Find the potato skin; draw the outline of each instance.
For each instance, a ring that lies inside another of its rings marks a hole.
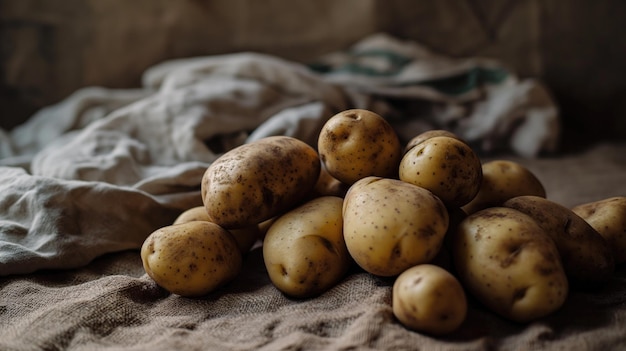
[[[505,201],[516,196],[529,195],[539,196],[546,198],[546,193],[545,188],[538,178],[529,170],[520,164],[516,162],[508,160],[493,160],[482,164],[482,180],[479,191],[473,199],[467,204],[462,207],[465,212],[470,214],[482,209],[489,207],[501,206]]]
[[[230,233],[216,224],[205,221],[193,221],[174,225],[163,227],[150,234],[143,244],[140,252],[144,269],[149,276],[160,286],[172,293],[189,297],[205,295],[217,289],[235,278],[240,272],[242,265],[242,257],[236,242]]]
[[[305,298],[318,295],[333,287],[346,273],[352,261],[347,250],[343,236],[342,207],[343,199],[335,196],[323,196],[311,200],[278,217],[269,228],[263,241],[263,252],[264,262],[270,279],[276,288],[288,296],[300,298]]]
[[[622,263],[626,262],[626,197],[621,196],[618,196],[578,205],[572,208],[572,211],[581,217],[595,229],[607,242],[612,249],[613,254],[616,263]]]
[[[347,192],[343,205],[344,235],[348,251],[357,264],[366,271],[379,276],[395,276],[415,265],[428,262],[436,256],[441,247],[448,225],[448,213],[442,201],[426,189],[398,180],[371,176],[362,179],[353,184]]]
[[[437,136],[426,139],[409,150],[402,159],[399,166],[399,178],[404,181],[430,190],[449,206],[460,207],[471,201],[478,192],[482,179],[481,161],[469,145],[457,139],[445,136]]]
[[[392,310],[395,317],[405,326],[413,330],[434,335],[444,335],[456,330],[465,320],[467,313],[467,302],[464,290],[457,278],[443,268],[429,264],[422,264],[410,268],[401,273],[395,280],[392,291]]]
[[[554,243],[541,227],[530,217],[514,209],[498,207],[493,207],[473,213],[461,221],[451,241],[454,264],[459,278],[466,290],[492,311],[510,320],[523,323],[538,319],[559,309],[566,299],[569,289],[569,284],[560,260],[559,253]]]
[[[202,179],[201,188],[203,203],[212,221],[227,229],[234,229],[256,225],[287,210],[302,200],[312,191],[320,172],[320,161],[315,149],[300,140],[286,136],[273,136],[242,145],[225,153],[209,166]]]
[[[583,219],[571,210],[550,200],[536,196],[526,195],[512,198],[506,201],[503,206],[521,211],[535,220],[554,241],[561,257],[565,271],[573,288],[580,289],[593,289],[603,284],[611,278],[615,268],[614,259],[610,248],[604,238]]]
[[[318,139],[318,151],[321,159],[330,174],[343,183],[350,185],[358,180],[367,176],[396,177],[398,167],[402,154],[402,148],[399,138],[389,123],[381,116],[371,111],[360,109],[351,109],[340,112],[329,119],[321,129]]]

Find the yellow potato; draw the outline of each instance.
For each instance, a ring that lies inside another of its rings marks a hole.
[[[448,225],[448,213],[442,201],[426,189],[398,180],[371,176],[361,179],[351,186],[344,200],[343,210],[344,224],[344,236],[348,250],[358,265],[366,271],[379,276],[395,276],[415,265],[431,261],[440,250]]]
[[[460,138],[455,134],[449,131],[444,130],[440,130],[429,130],[421,133],[411,139],[407,144],[404,149],[404,153],[408,152],[411,148],[430,138],[438,136],[445,136],[455,138],[460,140]]]
[[[508,319],[518,322],[528,322],[548,315],[560,308],[566,299],[569,288],[567,279],[555,244],[535,220],[523,213],[510,208],[492,207],[472,214],[462,220],[451,241],[453,259],[457,275],[465,289],[491,310]]]
[[[392,291],[392,310],[395,317],[405,326],[416,331],[437,335],[447,334],[457,329],[465,320],[467,312],[467,302],[464,290],[457,278],[447,271],[437,266],[429,264],[422,264],[407,269],[396,278]]]
[[[261,237],[261,233],[258,225],[253,225],[244,228],[227,230],[232,234],[235,239],[242,254],[246,254]],[[194,221],[207,221],[212,222],[204,206],[198,206],[189,209],[181,213],[172,224],[179,224]]]
[[[217,289],[235,278],[241,270],[242,264],[242,256],[235,240],[229,232],[214,223],[205,221],[194,221],[168,226],[158,229],[149,235],[142,245],[141,252],[142,263],[147,274],[160,286],[172,293],[184,296],[200,296],[205,295]]]
[[[563,266],[573,288],[593,289],[606,282],[612,277],[615,267],[612,252],[605,239],[583,219],[571,210],[550,200],[536,196],[526,195],[512,198],[506,201],[503,206],[515,209],[526,214],[534,219],[554,241],[562,259]]]
[[[227,229],[243,228],[257,224],[288,210],[306,197],[311,192],[317,181],[320,171],[320,161],[316,151],[312,147],[297,139],[285,136],[274,136],[258,140],[233,149],[224,154],[209,166],[202,179],[201,188],[203,202],[211,221]]]
[[[572,211],[581,217],[595,229],[608,243],[612,250],[616,263],[622,263],[626,262],[626,197],[621,196],[618,196],[579,205],[572,208]]]
[[[481,184],[482,174],[481,162],[473,150],[465,143],[455,138],[443,136],[437,136],[426,139],[408,151],[401,160],[399,167],[399,178],[404,181],[430,190],[449,206],[460,207],[472,200],[477,193]]]
[[[493,160],[482,164],[482,182],[478,192],[472,201],[462,207],[465,212],[469,214],[488,207],[500,206],[507,200],[516,196],[531,195],[546,197],[546,192],[543,185],[535,175],[528,169],[516,162],[507,160]]]
[[[322,196],[309,201],[277,218],[268,230],[263,243],[263,255],[266,268],[271,281],[278,289],[287,295],[294,297],[303,298],[318,295],[333,287],[346,273],[350,265],[351,260],[346,248],[342,232],[342,198],[331,196]]]
[[[353,109],[340,112],[329,119],[325,124],[320,132],[318,140],[318,151],[321,159],[328,171],[333,177],[346,184],[350,185],[358,180],[367,176],[395,177],[401,157],[402,148],[398,137],[391,125],[381,116],[371,111],[359,109]]]

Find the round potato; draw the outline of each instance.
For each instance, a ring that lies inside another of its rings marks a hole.
[[[318,295],[333,287],[346,273],[350,266],[351,260],[344,241],[342,229],[342,198],[333,196],[323,196],[311,200],[277,218],[267,231],[263,244],[263,252],[264,262],[271,281],[278,289],[287,295],[294,297],[303,298]]]
[[[465,288],[489,309],[506,318],[518,322],[528,322],[550,314],[560,308],[566,299],[569,288],[568,281],[561,263],[559,253],[554,243],[541,227],[532,218],[521,212],[510,208],[492,207],[474,213],[462,220],[452,239],[452,255],[457,275]]]
[[[261,233],[258,224],[244,228],[227,230],[232,234],[235,239],[242,254],[246,254],[261,237]],[[172,224],[179,224],[194,221],[207,221],[212,222],[204,206],[198,206],[189,209],[181,213]]]
[[[601,235],[602,235],[612,249],[616,263],[622,263],[626,262],[626,197],[618,196],[575,206],[572,211],[581,217],[588,223]]]
[[[448,213],[442,201],[426,189],[398,180],[371,176],[362,179],[353,184],[348,191],[343,203],[344,235],[349,253],[359,266],[366,271],[379,276],[395,276],[415,265],[431,261],[439,251],[448,226]]]
[[[432,264],[422,264],[407,269],[396,278],[392,291],[392,310],[395,317],[405,326],[413,330],[435,335],[447,334],[457,329],[465,320],[467,312],[467,302],[464,290],[457,278],[444,269]]]
[[[350,185],[358,180],[367,176],[396,177],[398,167],[402,154],[402,147],[398,137],[391,125],[381,116],[371,111],[360,109],[351,109],[339,113],[330,118],[321,129],[318,140],[318,149],[319,155],[326,168],[331,175],[343,183]]]
[[[516,162],[507,160],[493,160],[482,164],[482,182],[479,190],[475,197],[467,204],[462,207],[465,212],[470,214],[482,209],[489,207],[501,206],[506,200],[517,196],[530,195],[546,197],[546,192],[544,186],[532,172],[523,166]]]
[[[401,160],[399,167],[399,178],[404,181],[430,190],[449,206],[460,207],[472,200],[479,190],[482,179],[481,161],[471,148],[465,143],[455,138],[443,136],[438,136],[426,139],[408,151]]]
[[[429,130],[421,133],[411,139],[406,145],[404,151],[405,154],[413,147],[430,138],[438,136],[443,136],[455,138],[460,140],[460,138],[455,134],[449,131],[437,129],[433,130]]]
[[[185,223],[163,227],[150,234],[144,242],[140,252],[144,269],[149,276],[160,286],[172,293],[188,297],[206,295],[234,279],[240,272],[242,265],[242,256],[235,240],[229,232],[214,223],[205,221],[192,221]]]
[[[583,219],[571,210],[550,200],[536,196],[526,195],[512,198],[506,201],[503,206],[515,209],[526,214],[535,220],[554,241],[562,259],[563,266],[573,288],[580,289],[594,289],[605,283],[612,277],[615,267],[612,251],[605,239]]]
[[[317,181],[320,171],[320,162],[317,152],[309,145],[297,139],[286,136],[272,136],[242,145],[225,153],[209,166],[202,179],[201,188],[203,202],[211,221],[227,229],[243,228],[258,224],[287,210],[301,201],[311,192]]]

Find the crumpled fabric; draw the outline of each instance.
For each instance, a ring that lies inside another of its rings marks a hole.
[[[555,150],[558,144],[559,122],[558,109],[541,81],[518,78],[498,62],[482,58],[452,59],[433,53],[414,42],[404,42],[384,34],[375,34],[345,50],[327,55],[307,65],[264,54],[248,52],[173,60],[149,68],[144,74],[141,88],[126,90],[89,87],[81,89],[57,104],[43,109],[22,125],[10,132],[0,130],[0,275],[27,273],[49,268],[61,269],[79,267],[106,253],[139,247],[151,232],[173,220],[179,212],[200,204],[200,182],[205,169],[223,153],[241,144],[272,135],[289,135],[316,146],[317,136],[327,118],[347,108],[364,108],[377,112],[390,121],[403,142],[426,130],[436,128],[452,130],[481,152],[510,151],[526,158]]]

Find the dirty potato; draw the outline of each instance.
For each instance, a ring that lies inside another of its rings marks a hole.
[[[145,271],[157,284],[172,293],[188,297],[205,295],[217,289],[235,278],[241,270],[242,264],[242,256],[235,240],[229,232],[214,223],[203,221],[192,221],[185,223],[163,227],[151,233],[143,243],[140,254]]]
[[[426,189],[398,180],[371,176],[362,179],[353,184],[348,191],[344,200],[343,211],[344,223],[343,228],[347,248],[358,265],[366,271],[379,276],[395,276],[412,266],[431,261],[439,251],[448,226],[448,213],[442,201]]]
[[[467,302],[464,290],[457,278],[447,271],[435,265],[427,264],[422,264],[410,268],[401,273],[395,280],[392,291],[392,310],[395,317],[405,326],[413,330],[434,335],[440,335],[447,334],[457,329],[465,320],[467,312]]]
[[[491,310],[508,319],[518,322],[528,322],[550,314],[560,308],[566,299],[569,290],[568,281],[561,263],[559,253],[554,243],[537,222],[527,215],[511,208],[493,207],[473,213],[462,220],[452,239],[452,255],[457,275],[465,288],[470,293]]]
[[[318,151],[321,159],[328,171],[333,177],[346,184],[350,185],[358,180],[367,176],[395,177],[401,157],[402,147],[395,131],[383,117],[371,111],[360,109],[351,109],[339,113],[330,118],[321,129],[318,140]]]
[[[581,217],[595,229],[599,234],[603,236],[611,248],[616,262],[620,264],[626,262],[626,197],[616,196],[575,206],[572,211]]]
[[[254,225],[243,228],[227,230],[232,234],[235,239],[242,254],[246,254],[261,237],[261,233],[258,225]],[[179,224],[194,221],[211,221],[204,206],[198,206],[189,209],[181,213],[172,224]]]
[[[465,143],[455,138],[443,136],[429,138],[418,144],[408,151],[401,160],[399,167],[399,178],[404,181],[430,190],[449,206],[461,207],[471,201],[478,192],[482,179],[481,161],[472,149]]]
[[[278,289],[287,295],[300,298],[309,297],[321,294],[335,285],[346,274],[351,262],[343,237],[342,226],[342,198],[333,196],[322,196],[309,201],[280,216],[272,223],[267,232],[263,244],[263,255],[266,268],[271,281]]]
[[[209,166],[202,179],[201,188],[203,202],[211,221],[227,229],[242,228],[258,224],[289,209],[307,196],[312,190],[318,179],[320,171],[320,162],[317,152],[303,141],[287,136],[275,136],[265,138],[240,146],[225,153]]]
[[[605,239],[583,219],[571,210],[553,201],[537,196],[526,195],[512,198],[504,202],[503,206],[517,210],[524,213],[534,219],[554,241],[561,257],[565,271],[573,288],[582,289],[593,289],[609,280],[613,273],[615,266],[612,252]]]
[[[467,204],[462,207],[465,212],[469,214],[488,207],[500,206],[504,201],[517,196],[530,195],[546,197],[546,192],[544,186],[532,172],[520,164],[516,162],[508,160],[493,160],[482,164],[482,182],[479,190],[475,197]]]

